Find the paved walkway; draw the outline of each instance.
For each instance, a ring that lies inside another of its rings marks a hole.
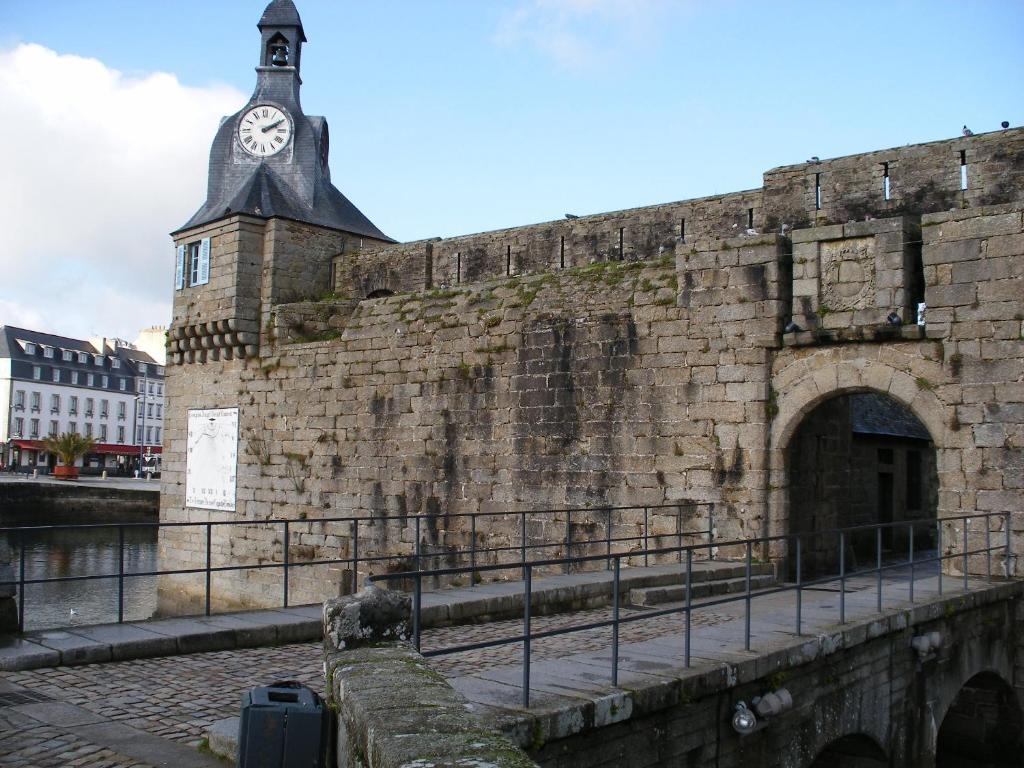
[[[321,645],[317,642],[258,649],[235,650],[101,664],[0,673],[0,765],[4,768],[122,767],[223,768],[224,763],[199,748],[207,728],[215,721],[239,715],[241,694],[253,687],[281,680],[298,680],[323,693]]]
[[[113,488],[125,490],[140,490],[160,493],[160,482],[159,478],[147,480],[124,477],[108,476],[107,480],[97,476],[81,476],[75,481],[58,480],[48,475],[40,474],[33,479],[32,474],[23,472],[13,473],[4,470],[0,475],[0,483],[9,483],[24,484],[29,483],[66,486],[79,486],[99,488]]]
[[[238,648],[156,658],[0,672],[0,768],[78,766],[211,768],[225,765],[198,748],[208,727],[216,721],[238,715],[241,695],[252,687],[282,680],[298,680],[322,692],[321,643],[307,642],[267,648]],[[534,641],[531,684],[532,708],[543,710],[559,708],[610,693],[610,629],[593,629]],[[753,657],[762,652],[794,642],[795,599],[790,592],[755,599],[751,619],[751,653],[743,650],[745,602],[695,608],[692,623],[693,671]],[[521,642],[506,646],[434,657],[430,660],[473,702],[496,714],[519,710],[521,699]],[[677,615],[645,619],[622,627],[620,638],[620,686],[635,687],[683,675],[683,618]],[[421,640],[424,650],[518,635],[523,625],[520,618],[464,626],[426,629]],[[835,626],[839,620],[838,582],[804,591],[804,634],[812,636]],[[232,621],[256,622],[255,613],[232,616],[173,620],[198,651],[203,642],[245,629]],[[854,621],[875,614],[874,577],[854,577],[847,582],[847,620]],[[609,608],[534,618],[534,632],[610,617]],[[885,610],[909,606],[907,574],[894,572],[885,581]],[[914,590],[919,601],[938,594],[935,574],[917,577]],[[479,598],[484,589],[450,591],[450,602]],[[607,578],[602,573],[557,577],[560,582]],[[962,581],[945,578],[946,595],[962,590]],[[640,616],[652,609],[622,609],[622,616]],[[444,593],[436,593],[429,602],[446,601]],[[211,632],[205,641],[199,639],[202,626]],[[313,614],[319,606],[291,610]],[[980,580],[970,587],[985,587]],[[514,589],[504,584],[497,591]]]
[[[620,628],[619,688],[640,688],[723,665],[739,663],[839,629],[840,592],[838,580],[803,591],[801,636],[795,634],[796,601],[794,592],[763,595],[753,600],[750,619],[750,652],[744,649],[746,609],[744,600],[701,608],[702,601],[693,604],[690,671],[685,668],[684,616],[680,614],[639,621]],[[531,657],[531,711],[559,710],[612,694],[611,628],[599,628],[533,641]],[[522,643],[431,658],[430,662],[469,700],[500,720],[522,709]],[[424,634],[423,650],[487,639],[521,633],[522,621],[476,627],[447,629]],[[845,613],[848,624],[876,617],[876,576],[852,577],[846,582]],[[909,608],[909,572],[900,571],[887,574],[883,589],[883,614]],[[933,566],[930,575],[915,574],[915,603],[939,597],[939,580]],[[552,627],[611,618],[609,608],[556,619]],[[943,594],[947,596],[963,593],[962,578],[943,577]],[[984,580],[969,581],[970,591],[988,587]],[[533,620],[533,632],[549,628],[541,621]],[[642,615],[642,610],[623,610],[622,617]]]

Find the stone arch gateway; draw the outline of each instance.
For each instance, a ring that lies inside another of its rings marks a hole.
[[[879,360],[886,352],[885,348],[859,350],[861,356],[851,361],[820,352],[779,367],[780,388],[775,390],[778,412],[770,434],[770,461],[772,481],[768,525],[772,535],[803,533],[805,576],[838,570],[837,543],[818,536],[816,532],[872,523],[895,523],[883,532],[883,549],[904,551],[907,532],[899,522],[936,518],[941,480],[936,470],[943,444],[935,437],[944,433],[943,406],[931,392],[923,391],[909,375]],[[851,567],[875,550],[872,541],[847,541]],[[915,524],[918,548],[929,549],[934,545],[934,533]],[[776,546],[776,556],[787,555],[790,576],[794,570],[792,540]]]

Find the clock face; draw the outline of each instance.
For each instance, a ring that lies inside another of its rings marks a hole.
[[[291,121],[287,113],[276,107],[268,105],[258,105],[244,112],[239,122],[237,132],[239,143],[246,152],[257,157],[266,157],[274,155],[286,147],[291,139],[292,131]]]

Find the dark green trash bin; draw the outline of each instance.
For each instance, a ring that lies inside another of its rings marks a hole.
[[[238,768],[326,768],[330,726],[330,712],[316,693],[304,685],[294,682],[279,682],[268,686],[254,688],[243,695],[239,727]]]

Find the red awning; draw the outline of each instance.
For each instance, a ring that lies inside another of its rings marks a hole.
[[[138,456],[140,452],[139,446],[97,443],[90,453],[97,454],[104,454]],[[144,455],[157,455],[161,454],[162,450],[161,446],[146,446],[143,451]]]
[[[139,446],[115,444],[96,443],[89,454],[123,455],[128,456],[138,456],[140,452]],[[46,451],[45,447],[41,441],[31,440],[16,440],[12,441],[16,447],[29,450]],[[144,455],[160,455],[162,451],[162,446],[145,446]]]

